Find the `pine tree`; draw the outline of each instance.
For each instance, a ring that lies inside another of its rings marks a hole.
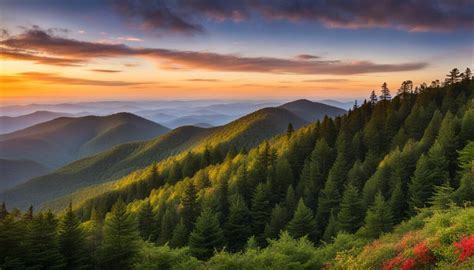
[[[166,209],[163,215],[160,225],[160,232],[158,238],[158,243],[162,245],[166,244],[172,237],[174,228],[178,222],[178,217],[175,209],[173,205],[171,206],[166,208]],[[184,218],[183,216],[183,220],[184,222]]]
[[[395,184],[394,190],[392,191],[389,203],[390,204],[390,208],[393,215],[393,219],[394,223],[398,223],[401,222],[406,215],[406,211],[407,207],[405,192],[404,193],[402,182],[400,178],[398,178]]]
[[[132,218],[127,212],[125,202],[120,198],[113,206],[111,212],[107,214],[104,226],[104,237],[102,246],[101,259],[102,264],[108,268],[115,269],[129,269],[131,261],[137,253],[137,242],[138,238],[135,221]]]
[[[266,243],[264,233],[265,226],[269,219],[271,210],[270,201],[270,197],[268,189],[265,184],[262,183],[257,186],[254,195],[252,199],[251,210],[251,220],[253,233],[260,246],[264,246]]]
[[[411,179],[409,187],[409,192],[410,196],[409,203],[411,211],[414,212],[418,208],[426,206],[430,197],[432,196],[433,190],[433,185],[441,185],[449,180],[448,169],[448,164],[445,158],[440,143],[435,143],[427,155],[422,155],[417,163],[414,175]]]
[[[26,237],[26,242],[28,254],[27,263],[30,266],[34,266],[40,269],[60,269],[65,267],[65,262],[59,250],[57,230],[57,221],[50,211],[47,214],[41,213],[34,217],[33,218],[28,229],[28,233]]]
[[[265,230],[265,237],[271,239],[276,239],[279,235],[281,231],[282,230],[286,227],[289,221],[289,218],[288,211],[285,207],[281,206],[278,204],[276,204],[272,211],[269,223],[266,225]]]
[[[276,165],[275,182],[276,182],[273,186],[273,187],[272,191],[277,194],[277,201],[279,201],[285,197],[288,187],[293,184],[294,180],[292,170],[290,166],[290,165],[285,157],[280,157],[277,161]]]
[[[459,157],[458,158],[461,169],[461,175],[460,186],[455,192],[454,196],[458,203],[463,204],[466,202],[474,202],[474,158],[473,160],[474,154],[474,141],[470,141],[459,153]]]
[[[184,193],[181,198],[181,209],[180,214],[183,218],[186,227],[190,232],[193,227],[194,222],[199,212],[199,206],[197,200],[197,192],[193,182],[190,182],[185,185]]]
[[[326,227],[322,236],[322,240],[325,242],[330,242],[336,234],[337,232],[337,220],[335,212],[336,209],[331,209],[328,222]]]
[[[288,224],[288,232],[292,237],[296,238],[300,238],[304,236],[309,236],[310,238],[313,236],[315,229],[315,223],[314,216],[312,210],[305,205],[303,200],[300,199],[296,210],[292,219]]]
[[[318,205],[316,216],[317,231],[316,232],[319,237],[323,234],[325,228],[328,223],[330,217],[331,211],[339,206],[340,198],[340,194],[334,181],[327,181],[325,187],[321,192],[319,196]]]
[[[224,235],[219,223],[217,215],[209,209],[204,209],[199,217],[197,218],[196,225],[193,231],[191,232],[189,240],[189,246],[191,254],[197,258],[202,260],[206,260],[210,258],[213,254],[214,250],[219,249],[224,246],[225,240]]]
[[[74,213],[72,209],[72,204],[70,204],[68,209],[61,221],[59,225],[59,248],[60,252],[64,258],[68,269],[79,269],[87,267],[87,260],[85,246],[85,236],[80,226],[80,222]]]
[[[242,250],[251,234],[252,233],[250,225],[250,216],[249,211],[245,203],[242,199],[238,197],[231,207],[229,217],[227,222],[224,228],[224,234],[228,243],[227,248],[229,251],[234,252]]]
[[[173,234],[171,239],[169,242],[169,246],[175,248],[179,248],[184,246],[188,244],[189,238],[189,233],[184,223],[183,219],[180,219],[180,221],[176,226],[173,231]]]
[[[149,240],[153,233],[154,217],[153,209],[149,201],[148,200],[145,204],[140,210],[138,214],[138,227],[140,234],[141,238],[145,240]]]
[[[0,268],[9,269],[25,269],[26,250],[27,246],[24,245],[25,239],[25,226],[24,222],[16,221],[13,215],[6,215],[0,222]]]
[[[391,99],[391,96],[390,91],[387,86],[387,84],[388,83],[384,82],[381,87],[381,93],[380,98],[382,101],[386,101]]]
[[[444,210],[449,208],[454,202],[453,197],[454,189],[448,184],[450,183],[446,183],[440,186],[434,186],[434,193],[431,199],[430,200],[430,204],[436,209]]]
[[[393,223],[393,217],[391,212],[390,207],[383,197],[381,193],[378,193],[375,198],[375,202],[369,209],[365,218],[365,225],[358,232],[365,237],[370,238],[376,238],[382,234],[388,232],[392,229]]]
[[[228,186],[228,181],[225,179],[218,184],[215,195],[217,199],[217,203],[216,207],[218,212],[219,217],[219,221],[224,224],[224,220],[228,217],[229,213],[230,203],[229,205]]]
[[[458,82],[460,77],[460,72],[457,68],[453,68],[446,76],[446,77],[445,81],[446,85],[450,85],[454,84]]]
[[[340,210],[337,217],[337,231],[344,231],[349,233],[353,233],[363,225],[364,215],[364,210],[362,200],[360,195],[357,189],[353,185],[348,185],[345,190],[343,194],[342,200],[340,204]]]
[[[462,79],[464,81],[468,81],[470,80],[472,76],[472,72],[470,68],[468,67],[463,74]]]
[[[375,91],[372,91],[370,96],[369,99],[371,104],[373,105],[377,103],[378,99],[376,94]]]

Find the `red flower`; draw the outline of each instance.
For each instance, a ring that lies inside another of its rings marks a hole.
[[[469,236],[471,237],[465,237],[460,240],[460,241],[453,244],[455,248],[456,248],[458,253],[460,253],[458,260],[462,262],[464,261],[470,256],[474,254],[474,235]]]
[[[401,270],[408,270],[413,269],[416,265],[416,261],[412,259],[406,259],[408,260],[404,261],[401,267]]]
[[[424,242],[420,243],[414,247],[413,251],[417,261],[423,264],[425,264],[431,262],[434,258],[434,257],[431,253],[430,249],[428,248]]]

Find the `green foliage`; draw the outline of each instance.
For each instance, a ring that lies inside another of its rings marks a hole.
[[[304,236],[312,237],[314,233],[315,229],[315,225],[314,216],[312,210],[305,205],[301,198],[292,219],[288,224],[288,232],[292,237],[296,238],[300,238]]]
[[[102,245],[101,258],[101,263],[112,269],[127,269],[131,264],[137,252],[137,244],[138,236],[135,222],[131,216],[127,212],[125,202],[120,198],[114,205],[111,212],[106,216],[104,227],[104,237]]]
[[[217,215],[209,209],[205,209],[197,219],[195,229],[191,232],[189,240],[189,245],[191,254],[197,258],[202,260],[206,260],[212,256],[214,252],[214,250],[218,250],[224,246],[225,240],[222,229],[221,230]]]
[[[66,268],[71,269],[80,269],[88,267],[88,259],[86,253],[85,238],[85,234],[80,226],[80,222],[72,210],[72,203],[60,222],[58,230],[59,236],[59,248],[60,252],[64,258],[66,263]]]
[[[369,238],[375,238],[379,236],[383,233],[389,232],[393,226],[393,217],[389,206],[387,202],[383,198],[382,194],[378,193],[375,199],[374,205],[370,207],[365,218],[365,224],[359,231],[360,235]]]
[[[233,204],[232,204],[227,222],[224,227],[224,232],[227,242],[227,248],[230,252],[234,252],[239,251],[243,249],[246,243],[252,232],[250,224],[250,214],[248,209],[244,202],[241,198],[237,198]]]
[[[364,215],[364,210],[361,197],[359,193],[355,187],[351,185],[348,185],[345,190],[343,194],[342,200],[340,206],[340,210],[337,217],[337,231],[343,231],[349,233],[353,233],[357,230],[363,225]]]

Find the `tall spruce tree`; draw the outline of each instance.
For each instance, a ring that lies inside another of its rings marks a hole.
[[[266,241],[264,235],[265,226],[269,219],[271,210],[270,200],[270,196],[268,188],[266,184],[260,183],[255,190],[254,195],[252,199],[251,212],[251,221],[253,233],[255,235],[256,239],[260,246],[266,246]]]
[[[184,193],[181,198],[181,209],[180,214],[184,221],[185,225],[190,232],[193,227],[194,223],[199,212],[199,206],[197,200],[197,192],[193,182],[190,182],[185,185]]]
[[[340,210],[337,217],[337,231],[344,231],[349,233],[353,233],[357,231],[363,224],[364,218],[364,211],[362,199],[357,189],[353,185],[348,185],[345,190],[343,194],[342,200],[340,204]]]
[[[59,233],[59,249],[61,253],[65,260],[67,269],[84,269],[88,267],[88,260],[86,251],[85,246],[85,234],[80,226],[80,222],[76,216],[72,209],[72,204],[70,204],[68,209],[60,222],[58,231]]]
[[[169,246],[175,248],[179,248],[184,246],[188,244],[189,238],[189,232],[186,227],[182,218],[180,221],[176,226],[173,231],[173,234],[171,239],[169,242]]]
[[[147,201],[142,207],[139,212],[138,215],[138,227],[140,234],[141,238],[145,240],[149,240],[153,233],[154,217],[153,209],[149,201]]]
[[[281,204],[276,204],[272,211],[269,223],[266,225],[265,230],[265,237],[271,239],[276,239],[279,235],[282,230],[286,227],[289,221],[289,218],[288,211],[285,207],[280,205]]]
[[[232,252],[240,251],[244,248],[246,243],[252,232],[250,224],[250,214],[248,209],[243,200],[239,196],[237,198],[230,208],[230,213],[227,222],[224,227],[224,234],[226,238],[227,242],[227,249]]]
[[[217,215],[213,213],[211,209],[207,208],[202,211],[200,216],[197,218],[196,225],[193,231],[191,232],[189,240],[189,246],[191,254],[197,258],[203,260],[207,260],[213,255],[214,251],[219,249],[223,247],[225,243],[225,240],[222,229],[220,227],[219,221]]]
[[[135,222],[126,210],[126,206],[123,200],[120,198],[113,206],[111,212],[107,214],[104,226],[104,236],[101,255],[101,262],[103,266],[112,269],[129,269],[133,259],[137,253],[137,244],[138,236]]]
[[[288,224],[288,232],[292,237],[296,238],[300,238],[307,235],[310,239],[314,236],[315,228],[315,224],[314,215],[311,209],[307,207],[304,203],[303,199],[300,199],[297,207],[292,219]]]
[[[382,234],[388,232],[392,229],[393,225],[393,217],[391,212],[390,207],[386,201],[381,193],[378,193],[375,198],[375,202],[369,209],[365,218],[365,225],[358,232],[365,237],[370,238],[376,238]]]

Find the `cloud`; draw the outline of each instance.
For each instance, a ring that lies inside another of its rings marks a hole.
[[[301,54],[295,57],[298,59],[303,60],[309,60],[318,59],[321,57],[314,55],[305,54]]]
[[[349,82],[353,80],[345,79],[329,78],[325,78],[327,79],[316,79],[304,80],[301,82],[327,82],[332,83],[345,82]]]
[[[173,69],[192,69],[217,71],[250,72],[301,74],[326,74],[339,75],[420,70],[426,67],[428,63],[418,62],[391,64],[380,64],[369,61],[360,61],[344,62],[339,60],[297,59],[290,59],[270,57],[248,57],[235,54],[221,54],[209,52],[188,51],[154,48],[131,47],[123,44],[116,44],[81,41],[48,34],[47,32],[37,29],[30,29],[18,35],[0,41],[0,45],[10,50],[34,51],[36,56],[43,57],[43,55],[54,55],[64,61],[70,61],[75,64],[88,60],[117,57],[140,57],[156,61],[162,68]],[[27,60],[22,57],[18,60]]]
[[[2,76],[1,78],[3,83],[7,82],[12,83],[26,81],[33,81],[49,83],[57,84],[78,85],[83,85],[106,86],[132,86],[150,84],[146,82],[136,82],[114,81],[107,81],[84,79],[78,78],[64,77],[53,73],[31,72],[23,72],[25,73],[20,73],[14,76]]]
[[[349,28],[375,28],[379,27],[400,29],[410,31],[441,31],[461,29],[472,29],[474,25],[474,4],[468,0],[420,0],[416,1],[404,0],[381,0],[335,1],[316,0],[312,1],[298,0],[291,1],[285,0],[237,0],[233,1],[215,0],[186,1],[182,0],[137,0],[131,1],[113,0],[115,8],[129,19],[137,21],[148,30],[176,32],[190,34],[204,31],[202,23],[210,20],[219,21],[239,21],[261,19],[294,22],[302,21],[319,23],[328,27]]]
[[[219,82],[222,80],[214,79],[204,79],[197,78],[193,79],[188,79],[185,81],[196,82]]]
[[[144,40],[139,38],[133,37],[119,37],[116,39],[121,40],[133,42],[143,42]]]
[[[37,64],[55,65],[60,66],[79,66],[85,61],[80,59],[64,58],[51,57],[30,53],[21,50],[4,48],[0,47],[1,51],[0,52],[0,58],[4,60],[16,60],[31,61]]]
[[[105,73],[117,73],[122,72],[121,70],[117,70],[101,69],[90,69],[90,71]]]

